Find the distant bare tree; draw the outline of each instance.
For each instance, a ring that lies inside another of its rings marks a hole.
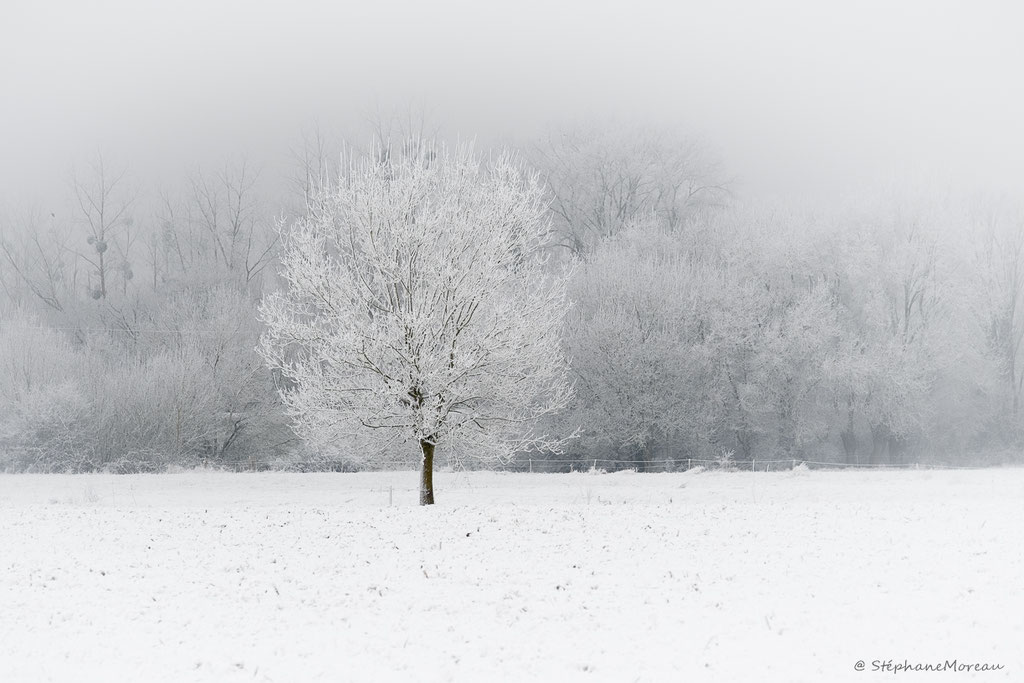
[[[694,139],[681,139],[664,132],[639,128],[612,129],[593,127],[551,132],[530,151],[530,160],[541,172],[549,188],[556,230],[561,234],[562,245],[578,256],[590,253],[599,242],[615,234],[633,221],[652,214],[672,230],[680,229],[686,218],[702,207],[721,204],[729,197],[728,183],[716,158],[703,143]]]
[[[68,299],[74,296],[77,277],[77,261],[71,248],[71,231],[69,226],[56,222],[54,214],[47,222],[38,211],[28,213],[19,219],[5,219],[0,238],[0,287],[13,302],[20,303],[21,292],[26,290],[39,301],[54,311],[63,312]],[[49,227],[43,227],[48,221]]]
[[[409,156],[419,154],[423,151],[432,149],[436,141],[441,139],[441,127],[433,119],[427,110],[420,106],[411,104],[404,108],[392,110],[389,114],[378,108],[364,116],[365,123],[372,137],[371,147],[361,152],[372,152],[379,156],[382,163],[398,155]],[[358,149],[358,146],[350,141],[350,146]]]
[[[261,215],[255,188],[259,173],[252,170],[246,161],[234,165],[228,164],[219,172],[213,175],[205,175],[198,170],[190,176],[190,218],[203,234],[210,259],[232,273],[238,273],[246,285],[265,269],[272,259],[277,236]]]
[[[318,208],[323,189],[328,186],[332,179],[337,177],[341,155],[340,146],[330,141],[317,123],[313,127],[302,129],[300,141],[291,148],[292,168],[288,181],[292,194],[300,198],[301,204],[294,213],[299,216],[304,212]]]
[[[130,259],[131,248],[135,237],[131,210],[138,193],[127,184],[127,168],[111,169],[100,154],[89,165],[89,172],[84,175],[72,170],[72,184],[79,220],[87,230],[87,242],[91,249],[77,254],[92,267],[98,282],[94,287],[90,281],[90,295],[95,299],[106,299],[114,272],[120,274],[124,288],[133,276]],[[114,251],[110,251],[116,239],[118,243]]]

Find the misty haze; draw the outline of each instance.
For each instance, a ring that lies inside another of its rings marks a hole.
[[[0,13],[0,563],[0,681],[576,681],[839,681],[951,671],[968,680],[1021,680],[1024,459],[1024,47],[1024,12],[1011,2],[723,3],[353,3],[35,3],[13,0]]]

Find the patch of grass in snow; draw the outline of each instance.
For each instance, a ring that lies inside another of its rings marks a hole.
[[[74,495],[70,494],[62,498],[52,497],[48,499],[48,504],[57,504],[78,505],[95,504],[100,501],[100,497],[91,486],[84,487],[79,495]]]

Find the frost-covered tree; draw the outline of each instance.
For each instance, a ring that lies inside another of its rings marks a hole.
[[[566,340],[578,393],[568,420],[582,427],[577,445],[589,457],[622,460],[646,471],[660,459],[686,458],[693,443],[702,432],[707,401],[703,372],[706,360],[702,343],[702,286],[708,273],[689,258],[684,245],[652,220],[632,225],[600,245],[574,277],[571,291],[575,306],[567,323]]]
[[[449,455],[501,460],[520,450],[556,450],[561,442],[534,432],[536,419],[564,406],[571,397],[559,335],[568,306],[565,272],[556,272],[546,262],[545,249],[551,237],[538,177],[527,172],[506,152],[483,164],[467,146],[450,151],[438,145],[418,145],[405,155],[369,155],[350,160],[338,183],[325,189],[313,212],[283,231],[282,275],[287,287],[264,298],[260,314],[268,327],[260,347],[268,362],[287,382],[283,396],[299,433],[317,443],[345,438],[379,457],[396,441],[417,443],[422,456],[420,504],[434,503],[432,472],[435,447],[441,444]]]
[[[1019,435],[1021,431],[1020,417],[1024,400],[1024,211],[1011,203],[987,201],[972,212],[971,221],[974,225],[974,255],[971,271],[976,282],[973,308],[978,321],[983,327],[986,343],[1001,379],[999,395],[1004,405],[1001,412],[1010,432]]]

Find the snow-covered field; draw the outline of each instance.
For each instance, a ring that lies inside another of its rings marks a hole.
[[[167,475],[0,476],[0,681],[530,681],[721,681],[1024,680],[1024,470],[926,471],[533,475],[490,473],[436,474],[437,506],[416,507],[416,475],[409,472],[353,474],[234,474],[201,472]],[[954,661],[1001,666],[997,671],[900,673],[875,667]]]

